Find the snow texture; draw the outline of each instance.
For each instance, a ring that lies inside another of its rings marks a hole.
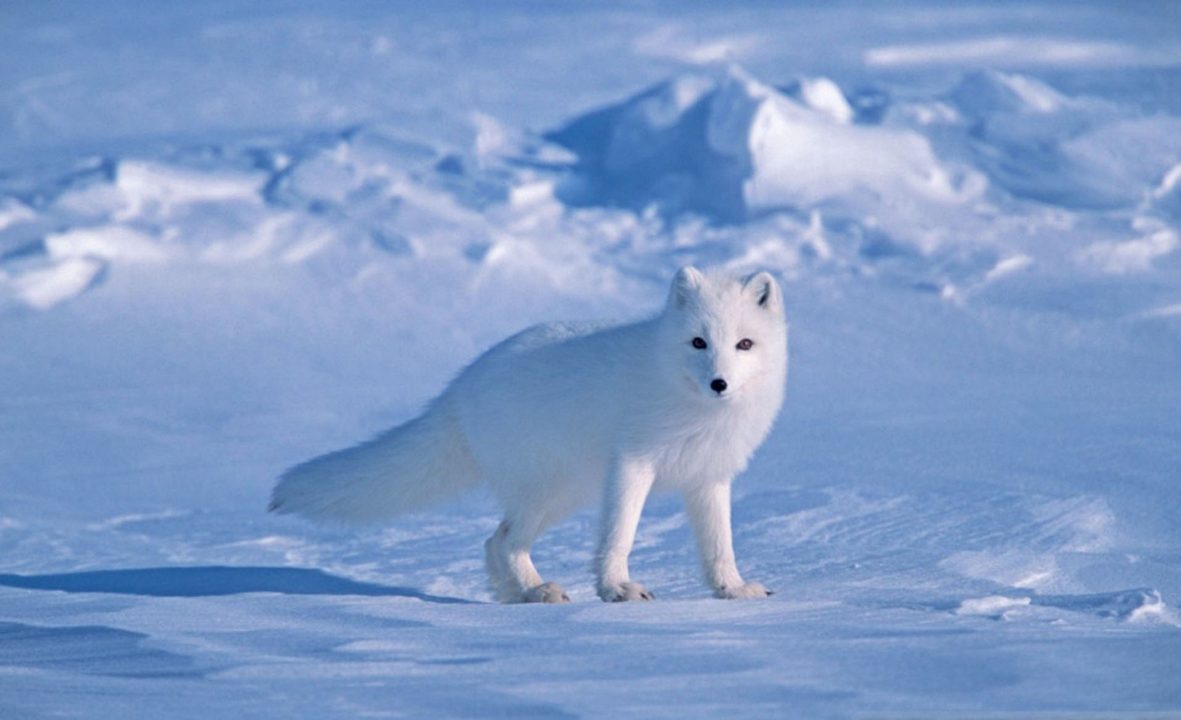
[[[0,12],[0,718],[629,716],[944,717],[1166,717],[1181,711],[1181,184],[1181,16],[1173,2],[905,3],[848,7],[842,4],[283,4],[4,3]],[[283,469],[411,419],[474,355],[538,321],[640,318],[659,310],[671,275],[683,264],[769,270],[780,279],[792,328],[792,370],[783,417],[735,487],[734,528],[741,570],[777,592],[762,601],[715,601],[698,581],[691,528],[676,498],[654,496],[642,519],[630,570],[659,600],[632,606],[600,603],[590,571],[597,517],[588,509],[539,538],[533,559],[574,601],[559,607],[498,606],[484,583],[483,544],[500,519],[486,491],[357,533],[266,514],[268,492]]]

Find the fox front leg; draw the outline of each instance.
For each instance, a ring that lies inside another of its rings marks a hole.
[[[655,478],[655,472],[650,463],[641,460],[621,459],[614,462],[605,487],[597,562],[598,581],[597,586],[599,596],[605,601],[612,602],[653,599],[653,595],[641,584],[630,580],[628,561],[643,507]]]
[[[686,506],[694,529],[707,582],[718,598],[762,598],[772,594],[760,582],[744,582],[737,568],[732,542],[731,519],[731,483],[729,479],[722,482],[714,482],[688,490],[685,494]]]

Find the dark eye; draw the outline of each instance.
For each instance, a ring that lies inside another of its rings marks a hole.
[[[742,351],[747,351],[751,349],[754,344],[752,340],[748,339],[742,339],[737,343],[736,348]]]
[[[702,350],[707,348],[708,346],[707,342],[701,337],[694,337],[691,342],[692,346],[697,349]]]

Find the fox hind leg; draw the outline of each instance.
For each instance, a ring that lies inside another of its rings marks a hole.
[[[542,529],[537,523],[526,523],[519,519],[504,519],[496,531],[485,543],[485,559],[491,587],[497,600],[506,603],[534,602],[547,603],[560,603],[569,602],[568,596],[557,583],[543,581],[531,560],[530,549],[533,541]]]

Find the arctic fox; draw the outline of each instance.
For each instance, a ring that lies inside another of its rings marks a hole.
[[[744,278],[686,267],[677,272],[664,310],[653,319],[626,325],[558,323],[535,326],[499,343],[468,366],[420,416],[355,447],[320,456],[285,472],[274,489],[270,510],[344,522],[376,521],[421,508],[485,481],[504,509],[504,519],[485,544],[486,566],[495,596],[502,602],[568,602],[568,596],[558,584],[544,581],[530,559],[531,544],[542,532],[585,504],[601,502],[601,523],[596,561],[598,595],[605,601],[649,600],[654,595],[629,576],[628,561],[643,506],[651,489],[676,489],[684,495],[708,583],[718,598],[759,598],[771,594],[761,583],[744,581],[736,565],[731,536],[731,482],[766,436],[782,405],[787,370],[787,329],[781,292],[773,277],[764,271]]]

